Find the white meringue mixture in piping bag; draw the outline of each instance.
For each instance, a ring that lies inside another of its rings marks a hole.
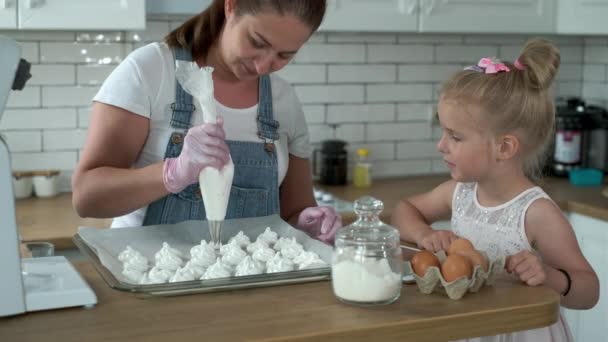
[[[199,183],[213,244],[218,248],[221,244],[221,233],[222,227],[226,214],[234,173],[234,165],[231,158],[228,163],[220,170],[212,167],[206,167],[199,173]],[[212,77],[213,67],[205,67],[199,68],[196,62],[180,61],[176,61],[176,78],[186,92],[192,95],[194,102],[202,109],[204,122],[214,124],[217,122],[217,112],[214,97],[214,87]]]

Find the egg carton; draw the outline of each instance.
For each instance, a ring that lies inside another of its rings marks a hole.
[[[504,273],[504,269],[506,258],[502,256],[497,259],[489,261],[488,271],[484,271],[480,265],[476,265],[473,270],[471,278],[461,277],[449,282],[444,279],[440,271],[440,267],[432,266],[427,269],[423,277],[421,277],[413,271],[413,268],[409,260],[406,264],[414,278],[417,285],[421,293],[426,294],[430,294],[437,290],[441,290],[445,292],[450,299],[456,300],[461,299],[467,292],[476,293],[484,284],[488,285],[492,285],[500,274]],[[441,251],[435,254],[442,264],[447,257],[445,252]],[[488,260],[488,256],[484,251],[479,252]]]

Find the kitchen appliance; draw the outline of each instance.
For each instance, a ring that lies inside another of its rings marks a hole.
[[[321,149],[319,150],[315,150],[313,156],[313,173],[315,176],[319,176],[319,183],[326,185],[346,185],[348,163],[347,152],[345,148],[347,144],[345,141],[339,140],[327,140],[322,142]],[[318,157],[320,154],[320,164],[318,164]]]
[[[597,169],[604,173],[608,173],[608,113],[604,108],[593,106],[586,106],[585,110],[588,116],[586,136],[584,136],[582,149],[583,151],[583,159],[582,163],[585,168]]]
[[[20,258],[18,234],[15,215],[15,209],[10,162],[10,157],[7,145],[0,134],[0,194],[0,269],[3,275],[0,284],[0,317],[18,314],[33,311],[74,306],[85,306],[94,305],[97,301],[96,296],[65,257]],[[0,36],[0,121],[11,90],[21,90],[29,77],[29,63],[20,58],[21,52],[19,44],[9,39]]]
[[[586,152],[585,148],[588,138],[587,134],[590,127],[590,114],[598,107],[586,106],[584,101],[577,97],[568,99],[565,103],[556,107],[555,138],[553,144],[553,152],[551,170],[554,175],[561,176],[567,176],[569,171],[583,166],[584,156]]]

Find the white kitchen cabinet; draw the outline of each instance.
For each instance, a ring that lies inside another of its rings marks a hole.
[[[420,7],[419,32],[465,32],[488,33],[551,33],[555,31],[555,0],[420,0]]]
[[[146,12],[149,14],[160,14],[183,15],[192,15],[197,14],[209,6],[212,0],[181,0],[177,1],[173,0],[146,0]]]
[[[608,17],[608,0],[557,0],[557,32],[568,34],[608,34],[608,20],[605,19]]]
[[[328,0],[328,8],[326,16],[320,30],[331,31],[380,31],[413,32],[478,33],[555,33],[555,0]]]
[[[0,0],[0,29],[15,29],[17,26],[17,19],[16,0]]]
[[[145,28],[145,0],[77,0],[18,0],[18,16],[17,25],[18,29],[33,30],[49,29],[54,30],[72,30],[76,29],[89,30],[140,30]]]
[[[321,31],[380,31],[413,32],[417,31],[418,25],[418,0],[328,0],[326,13],[322,24],[319,29]]]
[[[575,213],[570,213],[569,218],[577,237],[579,244],[584,255],[596,272],[600,283],[600,298],[598,303],[592,310],[572,310],[564,309],[564,314],[568,322],[576,341],[587,342],[604,341],[608,333],[608,222]]]

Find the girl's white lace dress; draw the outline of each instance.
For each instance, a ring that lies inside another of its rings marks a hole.
[[[525,213],[531,204],[536,200],[542,198],[551,199],[540,187],[533,187],[526,190],[507,202],[495,207],[485,207],[479,204],[477,197],[477,183],[458,183],[455,189],[452,202],[452,211],[451,226],[454,233],[471,241],[476,249],[485,251],[492,260],[502,255],[509,256],[524,250],[534,251],[527,238],[524,226]],[[481,342],[517,342],[521,341],[538,342],[550,341],[561,342],[569,342],[574,341],[564,317],[560,314],[559,320],[551,326],[499,335],[467,339],[462,341]]]

